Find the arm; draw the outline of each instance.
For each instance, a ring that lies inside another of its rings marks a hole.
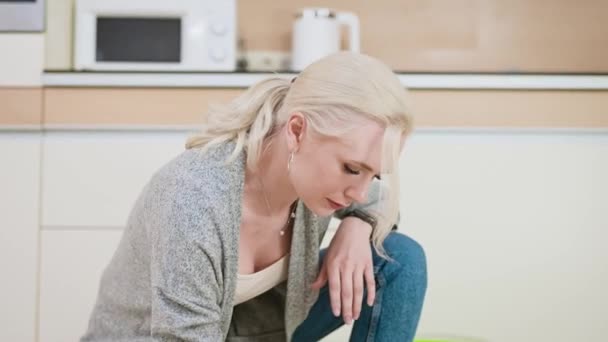
[[[220,303],[222,295],[216,272],[219,268],[217,262],[209,252],[211,249],[190,232],[201,232],[203,227],[188,227],[195,222],[201,222],[200,217],[202,210],[185,209],[181,206],[176,214],[169,208],[171,218],[166,219],[166,222],[152,232],[151,271],[152,288],[151,297],[151,333],[155,341],[221,341],[223,337],[221,326],[221,314]]]
[[[366,203],[353,203],[349,206],[334,213],[334,217],[343,220],[348,217],[360,217],[371,216],[372,219],[375,219],[382,205],[382,200],[380,197],[380,190],[383,183],[379,180],[374,179],[371,183],[369,189],[367,201]],[[396,230],[400,217],[400,215],[397,216],[397,221],[391,230]]]
[[[379,197],[380,187],[380,181],[375,179],[371,183],[369,187],[368,195],[366,203],[353,203],[349,206],[345,208],[338,210],[334,213],[334,217],[342,219],[352,212],[352,211],[359,210],[371,215],[373,211],[377,211],[379,208],[381,202]]]
[[[324,258],[322,266],[317,278],[311,288],[319,290],[329,281],[330,305],[335,316],[342,314],[345,323],[350,324],[360,316],[363,297],[364,282],[367,290],[367,305],[372,306],[375,300],[376,287],[373,270],[373,260],[369,239],[373,232],[373,227],[366,216],[371,216],[373,221],[382,204],[380,197],[380,181],[373,181],[370,185],[367,202],[359,204],[354,203],[350,206],[334,213],[335,217],[342,220],[335,235],[332,240]],[[396,230],[396,223],[392,230]],[[352,216],[353,212],[358,215]]]

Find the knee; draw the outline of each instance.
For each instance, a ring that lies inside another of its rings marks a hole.
[[[388,263],[395,263],[395,269],[399,270],[399,274],[410,281],[415,281],[416,285],[426,288],[427,282],[427,267],[426,256],[424,250],[420,244],[408,236],[398,232],[391,232],[387,237],[383,244],[386,253],[392,260]]]

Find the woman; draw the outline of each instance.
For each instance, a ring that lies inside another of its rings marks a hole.
[[[292,81],[275,78],[258,83],[225,107],[211,111],[203,131],[188,140],[186,150],[158,171],[144,188],[131,213],[119,247],[102,276],[98,298],[83,341],[316,341],[345,323],[354,324],[351,341],[412,341],[416,329],[426,289],[426,268],[424,252],[414,240],[391,230],[398,221],[398,165],[400,152],[412,125],[403,87],[389,68],[367,55],[340,52],[313,63]],[[332,215],[342,220],[329,247],[319,253],[319,247]]]

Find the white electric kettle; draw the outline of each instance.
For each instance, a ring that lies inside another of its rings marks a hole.
[[[304,8],[298,14],[293,26],[292,43],[291,70],[300,71],[313,62],[321,58],[336,52],[340,51],[341,35],[341,30],[342,26],[347,26],[349,33],[349,51],[359,52],[360,48],[360,40],[359,19],[354,13],[348,12],[335,12],[327,8]]]

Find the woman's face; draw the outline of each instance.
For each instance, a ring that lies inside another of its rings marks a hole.
[[[367,191],[373,179],[379,177],[381,165],[381,153],[384,128],[377,123],[366,119],[363,123],[340,138],[330,138],[321,136],[307,129],[292,162],[290,174],[290,178],[298,196],[311,211],[320,216],[329,216],[337,210],[347,206],[354,202],[365,203],[367,199]]]

